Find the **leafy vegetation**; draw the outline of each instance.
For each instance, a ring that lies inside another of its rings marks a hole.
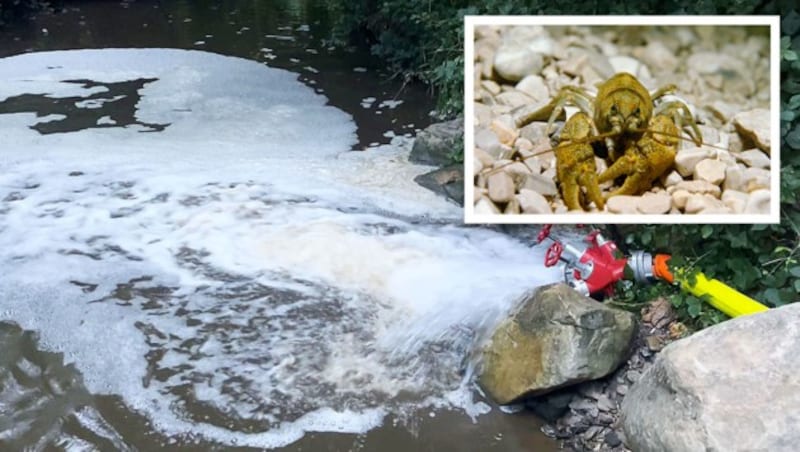
[[[791,9],[795,4],[789,1],[725,0],[648,0],[616,2],[598,2],[594,0],[575,0],[568,2],[551,2],[540,0],[482,0],[478,1],[460,0],[437,1],[425,0],[332,0],[332,7],[339,20],[336,33],[339,40],[352,39],[366,41],[374,54],[384,59],[397,75],[408,79],[417,78],[427,83],[436,94],[439,101],[439,113],[446,118],[461,113],[463,105],[463,19],[464,15],[579,14],[595,15],[602,14],[745,14],[774,13],[782,8]]]

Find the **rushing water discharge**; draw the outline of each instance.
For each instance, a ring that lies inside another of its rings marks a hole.
[[[129,448],[88,395],[113,395],[165,437],[230,446],[277,447],[291,444],[310,432],[363,432],[418,411],[453,408],[477,419],[490,408],[474,390],[471,352],[485,334],[527,289],[559,279],[559,271],[542,269],[540,252],[492,230],[460,227],[462,210],[413,183],[412,178],[430,169],[408,163],[409,139],[401,138],[366,152],[349,151],[357,141],[353,119],[297,80],[296,74],[252,61],[200,51],[161,49],[110,49],[30,53],[0,60],[0,136],[0,266],[0,343],[33,343],[47,352],[5,356],[0,379],[0,405],[17,407],[12,421],[0,420],[0,443],[72,446],[66,449],[92,450],[91,443],[120,450]],[[63,369],[37,364],[37,355],[62,352],[64,364],[80,372],[80,385]],[[35,340],[14,329],[13,323],[39,335]]]

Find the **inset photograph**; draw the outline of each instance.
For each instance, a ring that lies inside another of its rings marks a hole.
[[[465,19],[465,218],[467,223],[777,223],[779,218],[778,59],[778,20],[770,17],[614,17],[472,16]]]

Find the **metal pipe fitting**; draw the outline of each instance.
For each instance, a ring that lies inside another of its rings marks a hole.
[[[636,251],[632,252],[628,262],[634,276],[634,280],[639,283],[651,282],[654,278],[653,267],[653,256],[649,253],[642,251]]]

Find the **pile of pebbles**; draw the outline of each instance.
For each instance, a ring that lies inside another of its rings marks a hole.
[[[474,205],[476,214],[537,214],[568,213],[556,185],[555,157],[551,149],[557,143],[558,127],[553,137],[547,134],[547,116],[518,128],[520,117],[545,107],[563,86],[579,86],[596,93],[596,84],[619,72],[630,72],[650,91],[669,84],[677,85],[677,96],[691,106],[705,143],[699,147],[689,140],[681,141],[673,168],[657,180],[651,190],[638,196],[616,196],[608,200],[604,213],[683,214],[769,214],[771,154],[769,100],[769,41],[766,27],[698,27],[478,26],[475,30],[474,88]],[[607,168],[606,160],[596,157],[598,174]],[[615,187],[611,181],[600,186],[606,191]],[[589,211],[599,212],[592,202]]]
[[[683,324],[675,321],[675,314],[668,300],[661,298],[656,300],[643,309],[639,333],[631,356],[627,362],[611,375],[601,380],[592,381],[568,388],[528,402],[528,407],[550,422],[542,427],[542,432],[549,436],[563,441],[563,446],[570,450],[581,450],[627,452],[620,416],[621,403],[631,385],[637,381],[654,360],[657,353],[668,343],[689,334]]]

